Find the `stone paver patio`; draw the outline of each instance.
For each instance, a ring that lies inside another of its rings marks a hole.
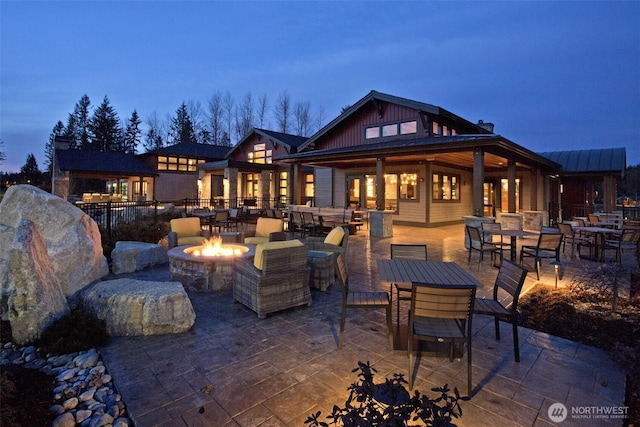
[[[370,361],[378,371],[378,381],[397,372],[408,376],[408,357],[387,348],[384,310],[372,312],[357,310],[348,312],[344,347],[340,351],[337,346],[340,312],[340,290],[334,284],[327,292],[312,291],[313,305],[280,312],[260,320],[254,312],[232,301],[232,291],[189,293],[197,315],[195,326],[187,334],[117,338],[100,350],[133,419],[137,426],[303,426],[308,415],[320,410],[327,416],[334,404],[342,405],[348,395],[347,388],[356,378],[352,372],[358,361]],[[608,352],[524,328],[520,330],[521,363],[514,363],[510,326],[502,324],[502,341],[495,341],[492,318],[475,315],[473,345],[473,378],[474,394],[471,400],[462,403],[463,416],[455,423],[460,426],[622,425],[622,420],[571,418],[571,408],[624,406],[624,375],[610,360]],[[396,226],[392,238],[370,238],[365,227],[349,239],[348,262],[351,287],[363,289],[389,289],[377,283],[376,258],[389,257],[389,243],[427,243],[429,260],[455,261],[475,275],[484,286],[478,290],[478,296],[490,296],[497,271],[486,259],[478,271],[475,255],[468,267],[462,224],[432,229]],[[447,358],[418,356],[414,388],[432,397],[431,388],[448,384],[466,392],[466,356],[451,363]],[[548,409],[553,403],[564,403],[570,416],[558,425],[550,420]],[[168,280],[168,266],[140,272],[138,276],[148,280]],[[553,286],[555,279],[553,267],[544,263],[540,282]],[[535,273],[530,273],[525,284],[527,290],[536,284]],[[407,302],[401,310],[401,322],[406,322]],[[564,279],[571,275],[571,263]]]

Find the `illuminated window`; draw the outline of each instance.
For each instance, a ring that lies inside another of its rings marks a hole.
[[[280,201],[286,204],[288,192],[287,186],[288,188],[288,172],[280,172],[279,177],[279,191]]]
[[[382,137],[390,137],[400,135],[417,134],[417,123],[416,119],[411,121],[390,123],[372,126],[365,128],[365,139],[374,139]]]
[[[204,163],[204,160],[199,160],[191,158],[170,156],[158,156],[158,170],[178,171],[187,172],[196,172],[196,164]]]
[[[253,152],[249,152],[247,155],[247,160],[252,163],[267,164],[272,164],[272,150],[266,150],[266,144],[262,143],[260,144],[255,144],[254,147]]]
[[[314,178],[313,174],[309,173],[311,174],[305,174],[304,179],[304,196],[307,197],[314,197]]]
[[[417,200],[417,186],[418,178],[416,173],[401,173],[399,180],[399,191],[400,199],[407,200]]]
[[[508,205],[508,179],[501,179],[501,210],[504,212],[509,212]],[[516,204],[515,211],[519,213],[520,207],[520,179],[516,179],[515,188],[515,198]]]
[[[456,201],[460,200],[459,187],[460,177],[456,175],[438,174],[433,174],[432,179],[432,197],[434,201]]]
[[[433,122],[432,125],[432,134],[435,136],[439,136],[440,134],[440,127],[438,123],[437,122]]]

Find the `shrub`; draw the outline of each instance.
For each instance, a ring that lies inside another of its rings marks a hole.
[[[331,414],[326,417],[329,422],[320,421],[321,411],[309,416],[305,422],[311,427],[326,427],[330,425],[341,426],[389,427],[410,426],[410,422],[420,421],[427,426],[455,426],[452,420],[461,416],[463,412],[458,402],[470,399],[460,396],[458,390],[454,388],[454,396],[449,395],[450,390],[447,385],[431,389],[439,394],[437,398],[431,399],[417,391],[411,396],[404,386],[407,382],[402,374],[394,374],[392,379],[385,379],[385,383],[375,384],[374,379],[375,368],[371,367],[369,363],[358,362],[358,367],[351,372],[359,371],[358,380],[349,387],[350,394],[345,403],[344,407],[334,406]]]
[[[105,322],[96,318],[94,315],[81,308],[75,308],[70,313],[55,321],[46,329],[43,332],[37,343],[37,347],[41,348],[44,353],[61,354],[66,354],[74,352],[83,351],[105,344],[108,339],[108,335]]]

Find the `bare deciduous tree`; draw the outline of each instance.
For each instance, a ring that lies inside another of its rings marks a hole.
[[[258,100],[258,109],[257,113],[258,119],[258,124],[260,128],[265,128],[265,118],[269,108],[268,101],[266,93],[263,93]]]
[[[222,102],[223,109],[224,113],[224,118],[226,122],[226,133],[229,147],[231,144],[231,140],[233,120],[234,100],[232,96],[228,90],[224,96]]]
[[[222,94],[217,90],[211,97],[208,103],[208,121],[212,144],[217,145],[224,145],[222,144],[224,129],[224,114]]]
[[[286,90],[280,93],[277,101],[274,112],[279,132],[285,133],[289,133],[291,109],[291,103],[290,96]]]
[[[301,136],[306,136],[309,134],[311,125],[311,109],[310,102],[297,102],[294,107],[294,115],[296,130],[296,135]]]

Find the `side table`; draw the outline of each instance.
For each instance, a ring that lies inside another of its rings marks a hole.
[[[313,289],[318,289],[322,291],[326,291],[328,287],[334,283],[335,277],[334,252],[310,250],[307,257],[307,264],[310,268],[310,287]]]

